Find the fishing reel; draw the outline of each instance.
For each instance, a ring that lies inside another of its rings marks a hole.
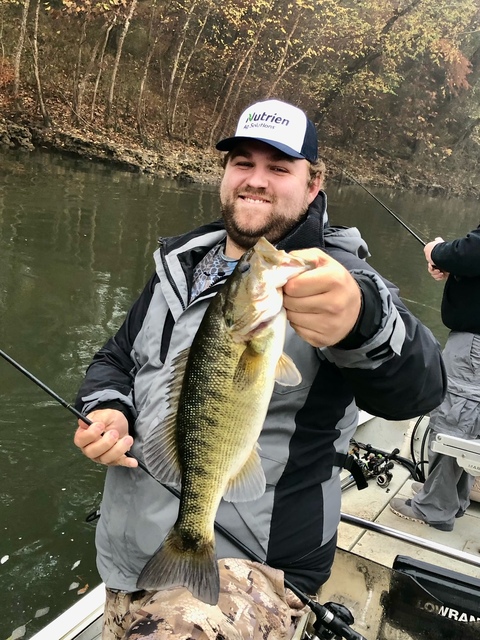
[[[389,485],[393,477],[392,471],[394,464],[392,460],[388,457],[376,452],[376,453],[371,452],[364,455],[367,460],[366,465],[370,473],[370,476],[376,478],[377,485],[384,488]],[[392,452],[393,456],[400,451],[397,449]]]
[[[384,488],[388,486],[392,480],[393,476],[391,469],[393,469],[394,463],[391,461],[383,463],[384,471],[380,472],[376,479],[377,485]]]
[[[398,460],[399,449],[395,449],[389,453],[376,449],[370,445],[365,445],[352,440],[351,445],[350,454],[355,457],[357,464],[360,468],[365,478],[365,479],[376,478],[377,485],[383,488],[387,488],[393,477],[394,460]],[[346,489],[354,483],[349,481],[342,485],[342,490]],[[366,452],[361,456],[361,451]]]
[[[318,604],[314,605],[310,604],[311,609],[316,616],[316,620],[313,624],[313,633],[306,633],[303,640],[366,640],[362,635],[351,628],[354,621],[353,615],[348,608],[341,604],[333,602],[328,602],[323,605]]]

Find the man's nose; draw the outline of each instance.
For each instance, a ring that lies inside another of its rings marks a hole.
[[[249,186],[260,189],[261,188],[267,188],[268,184],[268,174],[267,170],[263,167],[259,166],[254,166],[249,173],[247,182]]]

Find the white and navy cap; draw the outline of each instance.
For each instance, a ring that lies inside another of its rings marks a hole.
[[[302,110],[290,104],[274,99],[256,103],[248,107],[242,114],[239,119],[235,135],[220,141],[216,144],[216,148],[221,151],[230,151],[243,139],[254,139],[266,143],[295,158],[303,158],[314,163],[318,158],[318,145],[315,125],[310,121]]]

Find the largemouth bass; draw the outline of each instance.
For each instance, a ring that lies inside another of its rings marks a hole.
[[[220,291],[211,301],[189,350],[177,357],[174,363],[176,374],[169,390],[171,415],[150,433],[144,445],[145,459],[151,472],[164,484],[182,485],[178,518],[162,544],[141,572],[137,584],[138,589],[155,590],[181,585],[188,588],[194,596],[210,604],[216,604],[219,596],[219,579],[215,548],[214,521],[221,499],[234,502],[255,500],[265,492],[266,482],[259,455],[257,442],[266,416],[275,381],[283,385],[298,385],[302,378],[291,359],[283,352],[286,324],[282,287],[292,277],[312,268],[313,264],[275,248],[262,237],[253,248],[245,253]]]

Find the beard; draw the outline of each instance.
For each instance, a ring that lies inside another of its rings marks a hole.
[[[286,216],[279,212],[272,211],[268,217],[254,227],[245,227],[237,220],[235,206],[235,199],[226,202],[222,203],[221,210],[226,230],[228,235],[235,245],[245,251],[253,247],[262,236],[274,245],[286,236],[299,222],[306,214],[308,207],[306,203],[295,219],[290,215]],[[271,204],[276,204],[273,200]]]

